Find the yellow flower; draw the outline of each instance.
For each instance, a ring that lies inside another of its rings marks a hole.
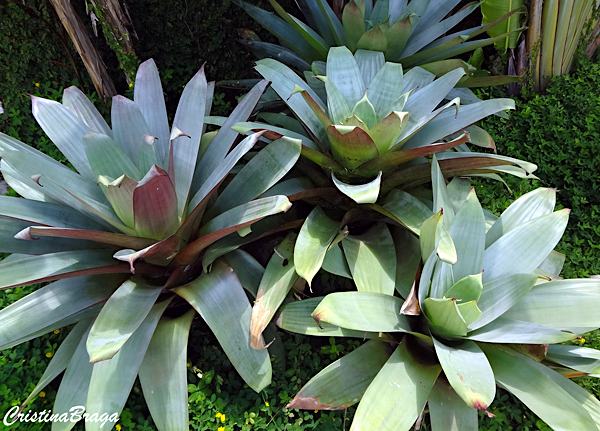
[[[268,407],[269,407],[269,403],[267,402],[265,402],[265,406]]]
[[[222,426],[218,428],[218,431],[225,431],[225,428]]]
[[[43,391],[39,393],[39,397],[44,398],[46,394],[45,395],[45,391],[44,393]]]
[[[582,338],[578,341],[583,344],[583,342],[584,344],[586,340],[585,339],[585,338]]]
[[[49,352],[45,354],[46,357],[51,358],[53,355],[53,353],[51,352]]]
[[[314,413],[318,413],[318,410],[314,410]]]
[[[57,329],[53,331],[55,335],[56,334],[60,333],[60,331],[61,330]]]
[[[186,365],[186,367],[190,367],[191,365],[191,363],[187,362]]]
[[[129,83],[129,86],[130,88],[133,87],[133,83]]]
[[[216,418],[220,418],[222,415],[222,413],[218,412],[217,412],[215,416]]]
[[[117,424],[115,427],[116,431],[121,431],[122,428],[120,424]]]
[[[40,84],[39,83],[35,83],[36,88],[37,87],[40,87]]]
[[[220,418],[221,420],[221,422],[225,422],[226,418],[225,414],[222,414]]]

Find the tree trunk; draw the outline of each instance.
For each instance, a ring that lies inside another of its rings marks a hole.
[[[128,15],[124,12],[119,0],[90,0],[96,13],[102,15],[91,19],[100,19],[102,25],[110,34],[105,33],[108,42],[111,47],[116,53],[121,63],[121,68],[124,70],[127,82],[132,84],[137,68],[137,58],[134,53],[132,42],[128,28],[133,26]],[[127,58],[131,58],[133,55],[136,60],[134,65],[126,64]]]
[[[114,84],[100,56],[92,43],[88,33],[85,27],[73,8],[71,4],[70,0],[50,0],[50,1],[67,32],[82,60],[98,94],[105,100],[117,94]]]

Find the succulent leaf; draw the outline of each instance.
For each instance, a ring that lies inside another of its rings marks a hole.
[[[141,236],[159,240],[165,239],[176,231],[179,226],[179,221],[177,213],[177,197],[175,188],[167,172],[155,165],[144,177],[136,187],[133,192],[133,206],[134,226],[137,233]]]

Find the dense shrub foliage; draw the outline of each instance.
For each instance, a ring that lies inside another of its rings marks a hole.
[[[559,191],[557,198],[559,203],[572,210],[568,227],[558,249],[568,257],[562,275],[567,278],[584,277],[600,273],[600,227],[597,221],[600,216],[600,177],[597,170],[600,165],[600,70],[600,64],[585,61],[572,75],[556,77],[544,94],[525,94],[524,100],[517,100],[517,107],[508,120],[489,116],[483,126],[495,139],[500,154],[531,161],[539,166],[535,174],[539,177],[541,182],[520,181],[507,177],[508,183],[518,195],[539,186],[556,187]],[[484,206],[496,212],[503,209],[512,199],[502,186],[487,183],[480,194],[490,198],[483,202]]]

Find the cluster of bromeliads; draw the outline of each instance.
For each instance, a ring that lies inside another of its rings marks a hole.
[[[50,282],[0,312],[0,349],[5,349],[54,330],[74,324],[27,403],[65,370],[53,410],[57,414],[83,404],[89,414],[121,411],[137,376],[158,431],[188,430],[186,350],[191,323],[198,312],[246,383],[258,392],[271,382],[271,364],[267,344],[275,337],[274,327],[311,336],[355,337],[366,342],[316,375],[296,396],[289,407],[338,410],[359,403],[351,430],[409,430],[428,408],[431,430],[476,431],[479,411],[486,412],[499,386],[510,391],[555,430],[597,431],[600,424],[600,402],[568,377],[599,373],[600,354],[594,350],[562,344],[600,326],[600,279],[562,280],[559,276],[565,257],[554,250],[567,224],[569,210],[554,211],[555,189],[542,188],[519,198],[499,217],[483,210],[466,176],[497,178],[502,173],[532,178],[535,165],[491,152],[472,152],[473,146],[494,149],[493,139],[474,123],[514,107],[512,99],[479,100],[466,86],[474,71],[466,62],[448,58],[496,40],[470,40],[486,30],[481,27],[441,38],[475,6],[444,19],[459,1],[366,1],[350,1],[340,22],[324,0],[305,1],[314,29],[276,7],[282,18],[271,24],[280,38],[295,49],[260,45],[292,66],[265,57],[255,67],[262,77],[227,118],[210,116],[214,85],[201,69],[185,87],[170,128],[158,72],[151,59],[141,65],[136,77],[133,101],[119,96],[112,101],[112,129],[77,88],[65,89],[62,103],[33,97],[33,115],[72,166],[65,166],[7,135],[0,134],[1,173],[21,198],[0,196],[0,251],[11,254],[0,263],[0,289]],[[312,282],[319,270],[351,279],[356,289],[313,298],[308,288],[300,301],[290,292]],[[282,239],[265,267],[240,247],[277,234]],[[264,112],[257,108],[276,95],[286,104],[281,112]],[[53,431],[72,428],[72,423],[54,423]],[[267,13],[240,2],[253,15]],[[86,430],[100,429],[100,423],[89,421]]]

